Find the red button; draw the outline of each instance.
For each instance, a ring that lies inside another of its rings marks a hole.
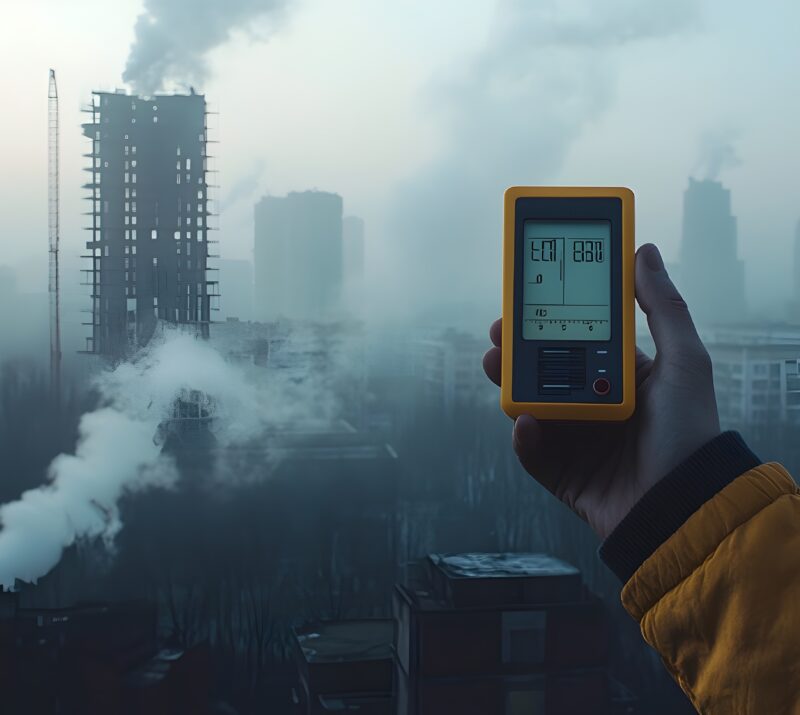
[[[602,396],[606,395],[610,392],[611,386],[609,381],[605,378],[597,378],[593,383],[593,389],[596,394]]]

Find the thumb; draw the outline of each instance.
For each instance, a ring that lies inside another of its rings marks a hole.
[[[683,364],[700,362],[704,364],[708,361],[708,355],[697,333],[686,303],[669,277],[658,249],[652,244],[645,244],[637,252],[635,266],[636,297],[641,308],[647,317],[649,328],[654,340],[657,352],[667,364]]]

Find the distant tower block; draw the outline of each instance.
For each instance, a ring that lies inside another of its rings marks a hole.
[[[256,320],[271,321],[282,317],[294,320],[315,321],[336,318],[341,314],[343,273],[342,260],[342,198],[336,194],[318,191],[290,192],[287,197],[264,197],[255,206],[254,240]]]
[[[800,221],[798,221],[795,229],[794,244],[794,262],[793,281],[795,305],[800,307]],[[799,314],[796,318],[800,318]]]
[[[94,92],[91,106],[86,109],[93,121],[83,125],[84,133],[91,141],[89,195],[92,239],[86,243],[92,265],[85,273],[92,290],[92,334],[87,340],[86,350],[120,360],[150,340],[158,320],[194,326],[199,334],[207,337],[217,282],[208,279],[209,239],[209,175],[207,145],[206,103],[203,95],[163,95],[146,98],[119,93]]]
[[[683,232],[681,250],[681,283],[684,296],[697,323],[702,325],[738,322],[746,319],[746,307],[743,262],[737,257],[737,231],[736,220],[731,211],[730,192],[719,182],[711,180],[698,181],[690,178],[688,187],[684,194]]]
[[[345,307],[352,313],[358,315],[364,311],[365,257],[365,227],[363,219],[355,216],[345,216],[342,223],[343,265],[343,295]]]

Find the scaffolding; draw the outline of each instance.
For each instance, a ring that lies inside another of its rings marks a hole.
[[[212,197],[214,171],[209,164],[208,113],[204,97],[196,94],[144,97],[118,92],[94,92],[91,103],[82,110],[92,116],[83,126],[84,135],[91,140],[91,150],[84,155],[90,160],[88,190],[91,239],[85,244],[91,267],[84,270],[84,284],[91,288],[90,326],[93,333],[86,340],[86,352],[105,355],[113,360],[123,359],[150,340],[160,322],[191,326],[202,337],[207,337],[212,311],[218,310],[218,282],[210,278],[209,260],[217,257],[210,234],[219,228],[211,223],[217,215]]]
[[[59,274],[59,117],[57,85],[54,69],[49,70],[48,105],[48,223],[49,245],[49,296],[50,328],[50,367],[51,389],[53,398],[58,406],[61,395],[61,356]]]

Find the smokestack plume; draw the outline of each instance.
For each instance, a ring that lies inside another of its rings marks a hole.
[[[269,14],[278,19],[288,0],[227,0],[221,3],[214,0],[145,0],[143,13],[139,15],[135,27],[135,38],[128,57],[123,79],[137,94],[150,95],[165,88],[166,84],[172,82],[184,87],[193,84],[202,86],[208,75],[207,55],[212,50],[228,41],[235,30],[248,30],[257,19]]]
[[[276,368],[260,368],[258,380],[250,380],[243,370],[226,361],[212,346],[191,336],[171,330],[155,340],[134,359],[100,376],[96,385],[102,397],[100,408],[81,417],[76,453],[58,455],[49,466],[47,483],[24,493],[17,501],[0,506],[0,586],[12,588],[17,579],[33,583],[50,571],[60,560],[63,550],[82,539],[102,539],[110,548],[122,526],[118,504],[123,496],[157,487],[168,488],[175,485],[179,476],[173,460],[161,450],[162,423],[173,416],[177,399],[196,389],[211,398],[213,406],[213,433],[220,448],[265,439],[271,429],[294,423],[310,427],[328,424],[336,417],[339,404],[328,387],[308,368],[305,375]]]

